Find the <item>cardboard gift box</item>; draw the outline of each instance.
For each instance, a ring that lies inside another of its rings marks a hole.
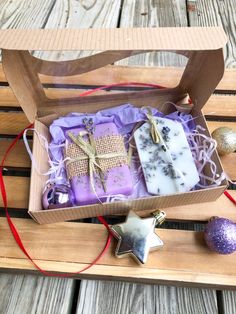
[[[178,102],[189,95],[193,102],[193,108],[191,113],[196,119],[196,123],[206,128],[205,135],[210,136],[205,120],[201,113],[201,110],[223,76],[224,70],[223,47],[227,40],[224,31],[220,28],[136,28],[132,29],[71,29],[49,30],[0,30],[0,46],[2,50],[2,62],[4,71],[9,84],[30,122],[34,122],[35,129],[50,141],[50,136],[48,127],[54,119],[71,112],[95,112],[102,109],[129,102],[136,106],[141,107],[147,105],[162,109],[163,113],[170,113],[174,108],[161,105],[167,101]],[[85,73],[113,63],[124,58],[141,53],[151,51],[166,51],[178,53],[187,57],[188,61],[179,84],[175,87],[162,90],[151,90],[103,95],[62,99],[50,99],[46,96],[38,74],[53,76],[70,76]],[[38,174],[32,166],[30,188],[29,213],[38,223],[42,224],[110,214],[125,213],[131,208],[135,210],[147,210],[216,200],[227,187],[227,180],[223,181],[220,186],[171,195],[157,196],[120,202],[108,203],[57,209],[43,210],[41,199],[47,178]],[[95,55],[76,60],[66,61],[46,61],[32,56],[29,51],[48,51],[77,51],[86,50],[99,51]],[[48,170],[47,154],[35,135],[33,142],[33,156],[39,162],[42,171]],[[216,151],[212,158],[216,165],[218,173],[222,173],[222,167]],[[208,174],[207,167],[203,171]]]

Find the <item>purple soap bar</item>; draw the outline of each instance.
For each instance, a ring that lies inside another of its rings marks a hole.
[[[82,175],[78,175],[74,176],[70,179],[71,187],[73,190],[75,198],[75,203],[78,205],[85,205],[89,204],[98,203],[99,201],[97,197],[98,196],[101,201],[106,201],[108,196],[113,196],[119,194],[127,195],[131,194],[133,190],[133,186],[132,181],[130,170],[127,164],[123,164],[112,168],[108,170],[104,173],[105,187],[104,191],[103,185],[100,178],[99,172],[96,172],[94,176],[94,184],[97,195],[93,192],[91,185],[91,180],[88,174]],[[94,140],[103,138],[107,136],[115,136],[119,135],[116,125],[113,123],[106,123],[102,124],[96,125],[93,133]],[[74,128],[66,131],[69,144],[73,141],[68,137],[68,132],[72,132],[76,137],[80,132],[86,130],[83,128]],[[114,140],[113,144],[114,148],[116,146],[116,142]],[[83,138],[88,140],[88,135]],[[107,154],[104,151],[103,154]],[[88,159],[86,162],[88,163]],[[81,161],[77,161],[78,163]]]

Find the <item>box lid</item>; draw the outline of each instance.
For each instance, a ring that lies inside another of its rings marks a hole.
[[[182,78],[178,86],[172,90],[182,95],[188,93],[192,99],[198,111],[202,108],[222,77],[224,70],[224,64],[222,48],[228,40],[222,28],[218,27],[202,28],[186,28],[143,28],[99,29],[20,29],[0,30],[0,46],[2,50],[2,58],[3,68],[7,79],[15,95],[30,121],[34,121],[38,113],[53,107],[55,111],[58,104],[65,104],[60,100],[52,102],[46,96],[38,75],[39,73],[56,76],[66,76],[84,73],[115,62],[132,55],[153,51],[171,51],[186,55],[189,59]],[[43,50],[47,51],[60,50],[72,51],[77,50],[91,50],[100,52],[92,56],[70,61],[46,61],[34,57],[28,52],[32,50]],[[81,99],[73,98],[73,104],[81,104]],[[162,91],[154,91],[157,95]],[[101,95],[99,101],[103,101]],[[114,99],[118,96],[119,95],[114,95]],[[94,98],[98,96],[89,96]]]
[[[190,51],[201,50],[215,50],[223,47],[227,43],[227,38],[222,28],[218,27],[190,27],[173,28],[167,27],[165,28],[124,28],[102,29],[14,29],[0,30],[0,48],[14,50],[43,50],[47,51],[54,50],[96,50],[141,50],[145,51],[150,50],[172,50],[177,51],[186,50]]]

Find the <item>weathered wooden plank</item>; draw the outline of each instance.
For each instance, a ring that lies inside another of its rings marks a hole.
[[[214,131],[215,129],[219,127],[226,126],[231,128],[235,130],[236,130],[236,122],[224,121],[207,121],[207,124],[210,132]]]
[[[6,134],[13,135],[17,134],[30,124],[30,123],[23,112],[0,112],[0,134]]]
[[[145,273],[140,272],[140,268],[134,267],[125,268],[121,266],[115,266],[111,265],[107,266],[101,265],[96,265],[87,271],[77,276],[75,275],[72,277],[87,279],[97,279],[104,280],[105,278],[108,280],[117,280],[137,282],[157,284],[198,287],[203,288],[207,287],[223,289],[235,289],[236,276],[228,276],[208,273],[207,275],[200,273],[195,273],[181,272],[181,280],[180,277],[180,271],[154,268],[152,269],[145,269]],[[28,260],[11,258],[0,258],[0,266],[3,271],[21,271],[27,273],[36,271],[34,267],[30,264]],[[88,265],[83,263],[44,261],[40,261],[40,266],[49,271],[64,272],[75,272],[83,268]]]
[[[221,161],[222,164],[225,172],[229,177],[230,180],[236,180],[236,169],[235,165],[236,157],[236,153],[232,153],[234,154],[231,154],[223,156],[220,157]]]
[[[168,84],[173,82],[174,86],[178,83],[183,72],[183,68],[171,67],[168,68],[148,67],[110,66],[107,66],[102,68],[86,73],[79,75],[64,77],[56,77],[41,75],[40,76],[42,83],[47,84],[71,84],[76,85],[80,84],[85,85],[96,85],[116,83],[123,82],[130,82],[134,81],[141,82],[149,82],[162,84],[165,86],[172,86]],[[0,82],[6,82],[6,78],[4,74],[2,65],[0,62]],[[173,72],[171,76],[168,73]]]
[[[184,69],[183,67],[168,67],[142,66],[138,67],[138,66],[133,67],[129,66],[109,66],[86,73],[79,75],[81,76],[61,77],[51,77],[43,75],[39,75],[43,83],[76,85],[80,84],[85,85],[104,85],[116,83],[136,82],[145,83],[150,83],[162,85],[166,87],[172,87],[176,86],[179,82],[183,73]],[[216,90],[223,90],[227,93],[230,91],[235,92],[236,90],[235,84],[236,76],[236,69],[225,69],[224,75],[222,79],[216,88]]]
[[[236,88],[234,83],[236,79],[236,71],[233,67],[232,69],[228,68],[226,69],[225,70],[224,75],[222,79],[219,84],[218,83],[217,89],[229,91],[234,91],[235,93]]]
[[[204,107],[203,110],[204,115],[210,116],[218,118],[219,117],[235,118],[236,116],[236,97],[232,95],[212,95]]]
[[[16,275],[0,274],[0,312],[5,314],[20,313],[38,313],[36,314],[45,313],[54,313],[69,314],[71,310],[73,293],[74,293],[75,281],[71,279],[48,278],[30,275],[27,276],[23,275]]]
[[[212,216],[226,217],[235,221],[236,220],[235,215],[235,206],[225,195],[221,195],[215,202],[211,202],[195,204],[182,206],[178,206],[164,209],[167,215],[168,219],[174,220],[178,220],[183,221],[183,220],[198,221],[208,221]],[[150,212],[146,211],[139,211],[138,214],[142,216],[148,216]],[[236,199],[236,190],[230,190],[229,193]]]
[[[59,84],[72,84],[79,85],[77,84],[90,85],[105,85],[115,83],[131,82],[150,83],[159,84],[168,87],[172,87],[176,86],[179,82],[184,70],[184,67],[160,67],[150,66],[131,66],[109,66],[76,76],[68,77],[52,77],[40,75],[42,82],[46,83]],[[222,79],[216,88],[216,90],[225,90],[227,94],[229,90],[235,92],[236,88],[235,84],[236,76],[236,69],[225,69],[224,75]],[[0,73],[0,79],[1,77],[1,71]]]
[[[222,295],[223,303],[224,313],[227,314],[235,314],[236,304],[236,292],[232,291],[222,291]]]
[[[47,97],[51,99],[60,98],[76,97],[85,92],[87,90],[85,89],[74,89],[68,88],[70,89],[60,88],[45,88],[44,90]],[[0,88],[0,110],[2,106],[3,107],[6,107],[10,109],[20,107],[18,100],[17,100],[12,91],[9,87],[4,87]],[[113,92],[112,93],[122,92],[120,91],[96,91],[96,95]]]
[[[41,81],[46,84],[50,84],[87,85],[104,85],[116,83],[129,82],[139,82],[159,84],[168,87],[172,87],[177,85],[182,75],[184,68],[180,67],[157,67],[145,66],[147,67],[139,66],[141,67],[135,66],[130,67],[128,66],[106,66],[106,67],[76,76],[66,77],[55,77],[40,75]],[[236,69],[226,69],[223,77],[221,81],[217,87],[217,89],[221,90],[230,91],[235,91],[236,89],[235,83],[236,79]],[[3,72],[2,68],[2,64],[0,64],[0,82],[7,82]]]
[[[130,258],[122,259],[117,259],[114,255],[114,242],[98,264],[81,274],[81,278],[92,275],[96,278],[118,279],[154,283],[159,283],[183,285],[190,285],[192,286],[201,284],[201,286],[212,285],[215,287],[231,287],[235,285],[236,279],[236,272],[235,253],[229,256],[219,255],[209,251],[204,242],[202,233],[191,231],[159,229],[158,233],[165,243],[163,250],[159,251],[155,251],[150,254],[148,262],[144,265],[140,266]],[[104,245],[106,236],[106,231],[104,227],[99,225],[80,223],[60,223],[48,225],[38,225],[31,220],[19,219],[13,220],[19,229],[23,242],[34,258],[44,269],[52,271],[65,271],[74,272],[91,263]],[[0,234],[2,241],[0,241],[0,269],[31,270],[35,270],[33,265],[27,260],[22,252],[16,249],[15,241],[11,235],[5,218],[0,218]],[[96,241],[94,241],[94,235],[96,235]]]
[[[28,208],[29,190],[30,179],[27,177],[6,176],[5,176],[4,179],[5,184],[6,188],[8,203],[8,207],[11,208],[21,208],[26,209]],[[3,202],[1,197],[0,200],[0,207],[3,207]]]
[[[43,1],[31,0],[13,1],[3,0],[0,4],[0,22],[1,20],[0,27],[1,29],[14,28],[43,28],[53,7],[54,7],[56,1],[54,0]]]
[[[164,1],[160,0],[155,1],[147,0],[141,0],[143,1],[136,0],[132,1],[128,0],[124,0],[122,8],[120,23],[119,27],[167,27],[165,26],[173,27],[188,26],[186,10],[186,4],[184,0],[176,0],[178,1],[168,0]],[[167,66],[182,66],[186,64],[186,58],[182,56],[179,56],[173,53],[160,52],[162,53],[152,53],[144,54],[129,58],[123,61],[118,62],[117,64],[127,65],[145,65],[152,66],[156,65]]]
[[[205,221],[209,220],[213,216],[218,216],[227,217],[233,220],[236,220],[235,215],[235,206],[226,196],[222,195],[219,199],[214,202],[188,205],[168,208],[165,209],[168,219],[180,220],[201,221]],[[4,179],[7,191],[8,201],[8,206],[11,208],[18,208],[27,209],[28,207],[29,189],[30,179],[25,177],[21,177],[6,176]],[[138,212],[140,216],[145,216],[149,215],[150,211],[143,210]],[[236,198],[236,191],[233,190],[229,192]],[[0,199],[0,207],[3,207],[2,199]],[[232,162],[232,167],[234,165]]]
[[[196,1],[188,0],[188,14],[189,18],[190,26],[222,26],[228,36],[228,44],[224,50],[225,54],[225,61],[226,67],[236,67],[235,38],[235,22],[236,8],[236,4],[235,0],[231,1],[232,0],[223,1],[219,0],[213,1],[208,1],[200,0]]]
[[[11,89],[8,87],[3,87],[1,88],[0,89],[0,107],[19,107],[19,104]]]
[[[218,313],[217,307],[216,292],[213,290],[200,289],[180,288],[173,287],[144,285],[131,283],[117,282],[111,282],[84,280],[81,283],[78,299],[77,314],[100,314],[107,313],[120,314],[118,313],[127,314],[131,313],[142,314],[150,313],[173,314],[193,314],[197,313],[206,314],[204,313],[214,314]]]
[[[29,125],[29,122],[23,112],[0,112],[0,134],[8,134],[12,135],[17,134],[24,128]],[[220,126],[227,126],[236,129],[236,122],[229,122],[209,121],[208,124],[211,131]],[[210,103],[210,107],[211,107],[208,112],[209,115],[214,115],[214,112],[216,112],[216,108],[213,112],[209,111],[215,107],[212,107],[212,103]],[[234,116],[234,108],[233,110],[234,105],[233,106],[231,102],[231,109],[228,109],[228,111],[232,111],[232,116]],[[220,112],[223,114],[224,112],[223,105],[221,109],[220,108]],[[229,101],[229,105],[230,107],[230,103]],[[215,100],[210,100],[213,101]],[[226,107],[227,109],[227,104]],[[234,100],[233,103],[234,104]]]
[[[9,167],[17,167],[28,168],[31,166],[31,162],[28,154],[25,148],[25,146],[22,140],[19,140],[15,145],[11,152],[8,156],[4,164],[6,168]],[[2,160],[2,158],[10,144],[12,143],[12,139],[0,139],[0,160]],[[29,142],[30,146],[32,146],[32,142],[30,139]]]
[[[236,117],[236,97],[233,95],[212,95],[204,107],[203,112],[205,115],[219,117]],[[59,98],[75,97],[79,95],[86,90],[76,89],[47,88],[45,90],[46,94],[50,99]],[[0,89],[0,107],[19,107],[19,103],[13,94],[10,88],[6,87]],[[101,94],[107,92],[103,91],[98,91],[95,95]],[[119,91],[110,91],[106,93],[113,93]]]
[[[121,0],[102,1],[94,0],[88,1],[55,1],[55,5],[51,11],[48,19],[45,24],[45,28],[113,28],[117,27],[121,2]],[[76,51],[74,52],[67,52],[62,51],[58,52],[39,52],[34,55],[44,59],[51,60],[63,60],[74,59],[92,54],[92,52],[85,51],[83,52]]]

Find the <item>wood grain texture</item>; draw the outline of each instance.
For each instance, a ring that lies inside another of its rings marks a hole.
[[[17,134],[30,124],[30,123],[23,112],[0,112],[0,134],[4,134],[15,135]]]
[[[71,310],[72,300],[75,285],[75,281],[71,279],[48,278],[30,275],[27,276],[23,275],[18,275],[0,274],[0,312],[6,314],[16,314],[21,313],[28,314],[33,313],[37,314],[46,313],[51,314],[56,313],[65,314],[69,314]]]
[[[204,115],[213,117],[217,118],[218,117],[236,118],[236,97],[233,95],[212,95],[203,108],[203,111]]]
[[[235,314],[236,304],[236,292],[232,291],[222,291],[222,295],[224,311],[225,314]]]
[[[233,153],[228,155],[222,156],[220,157],[223,167],[224,170],[227,175],[228,175],[229,179],[235,181],[236,179],[236,169],[235,165],[236,159],[236,153]]]
[[[176,0],[178,1],[168,0],[164,1],[160,0],[153,1],[149,0],[136,0],[132,1],[128,0],[124,0],[120,22],[120,27],[166,27],[187,26],[187,22],[186,5],[184,0]],[[179,56],[173,53],[159,52],[161,53],[153,53],[143,54],[139,56],[129,58],[123,61],[118,62],[117,64],[128,65],[169,66],[182,66],[186,64],[186,58],[182,56]]]
[[[107,313],[120,314],[118,313],[127,314],[133,313],[138,314],[156,313],[167,314],[217,314],[218,312],[217,308],[216,293],[214,290],[198,289],[193,289],[187,288],[145,285],[130,283],[83,280],[81,283],[78,299],[77,314],[100,314]]]
[[[232,117],[232,118],[236,116],[236,97],[233,95],[212,95],[206,104],[203,109],[203,113],[208,116],[221,117]],[[45,91],[47,97],[51,99],[60,98],[76,97],[85,91],[84,89],[75,89],[53,88],[46,88]],[[6,87],[0,89],[0,107],[19,107],[19,104],[12,92],[11,89]],[[96,95],[100,94],[113,93],[119,91],[97,91]]]
[[[29,125],[29,122],[23,112],[0,112],[0,134],[17,134],[24,128]],[[224,117],[228,113],[224,114],[224,110],[225,111],[231,112],[231,116],[232,118],[235,114],[235,108],[234,104],[235,104],[233,96],[230,96],[228,104],[225,105],[225,107],[219,105],[224,101],[226,96],[222,96],[224,100],[217,100],[217,102],[219,106],[219,113],[217,113],[217,107],[214,107],[213,101],[214,103],[215,97],[219,97],[214,95],[213,99],[209,100],[210,105],[209,109],[206,110],[205,113],[212,116],[216,115],[217,116],[223,114]],[[215,128],[223,125],[226,126],[236,129],[236,122],[227,122],[209,121],[208,124],[211,131],[213,131]],[[232,97],[232,101],[231,102],[231,97]]]
[[[165,244],[163,250],[152,252],[149,256],[148,262],[141,266],[130,258],[122,259],[118,259],[113,255],[115,242],[113,241],[108,251],[96,265],[79,276],[85,278],[91,276],[94,278],[129,280],[150,283],[160,283],[182,285],[224,287],[231,287],[235,286],[236,278],[236,272],[235,253],[229,256],[219,255],[209,251],[204,242],[202,233],[191,231],[158,229],[158,234]],[[27,248],[31,255],[40,266],[46,270],[64,272],[62,271],[71,272],[77,271],[91,263],[104,245],[107,232],[103,226],[99,225],[80,223],[60,223],[48,225],[39,225],[31,220],[19,219],[13,219],[21,235],[23,243]],[[34,267],[19,249],[17,249],[15,241],[11,235],[5,218],[0,218],[0,235],[2,240],[0,243],[0,267],[2,270],[7,269],[14,269],[20,271],[32,270],[36,271]],[[96,241],[93,240],[96,234]]]
[[[226,217],[236,222],[235,210],[235,206],[224,194],[214,202],[203,203],[172,207],[170,208],[165,208],[164,211],[166,212],[168,219],[184,221],[184,220],[193,221],[207,221],[213,216]],[[140,211],[137,213],[141,216],[148,216],[150,213],[147,211]],[[236,199],[236,190],[230,190],[229,193]]]
[[[77,89],[53,88],[45,88],[44,90],[46,95],[49,99],[60,98],[66,98],[79,96],[79,95],[87,90],[87,89]],[[19,108],[20,106],[18,101],[14,95],[10,87],[3,87],[1,88],[0,89],[0,108],[3,107],[12,107],[8,109],[10,109],[14,110],[14,108]],[[110,92],[103,91],[99,91],[95,93],[97,94],[96,95],[100,94],[109,93]],[[116,92],[114,91],[110,91],[111,92]]]
[[[8,0],[4,0],[0,2],[0,29],[15,28],[43,28],[52,9],[55,4],[55,0],[42,1],[32,0],[20,0],[12,1]]]
[[[205,221],[209,220],[213,216],[223,216],[236,221],[235,214],[235,206],[226,196],[222,195],[219,199],[214,202],[196,204],[166,208],[165,209],[168,219],[174,220],[199,221]],[[10,208],[19,208],[26,209],[28,208],[29,190],[30,178],[6,176],[4,179],[8,195],[8,202]],[[148,216],[151,211],[144,210],[138,212],[139,215],[144,216]],[[236,191],[233,190],[229,192],[236,198]],[[4,207],[2,201],[0,198],[0,207]],[[233,168],[235,161],[230,164]]]
[[[210,132],[214,131],[215,129],[219,127],[226,126],[235,130],[236,130],[236,122],[224,121],[207,121],[207,124]]]
[[[105,85],[114,83],[131,82],[139,82],[159,84],[168,87],[173,87],[178,84],[183,73],[184,67],[152,67],[147,65],[146,67],[142,66],[137,66],[133,67],[127,66],[109,66],[86,73],[79,76],[68,77],[58,78],[54,78],[45,76],[41,76],[42,81],[43,83],[62,84],[72,84],[79,85],[77,84],[88,85]],[[222,79],[216,88],[216,90],[225,90],[227,94],[230,91],[235,91],[236,89],[235,83],[236,77],[236,69],[225,69],[224,75]],[[1,80],[1,71],[0,73],[0,82]],[[4,81],[4,77],[2,77],[2,81]]]
[[[28,154],[25,147],[24,142],[20,139],[15,145],[11,152],[8,156],[4,164],[6,168],[11,167],[17,167],[28,168],[31,166],[31,162]],[[1,161],[7,149],[12,142],[12,139],[1,139],[0,142],[0,159]],[[29,140],[30,147],[32,146],[32,142],[33,141]]]
[[[5,175],[4,180],[6,188],[8,203],[8,207],[11,208],[20,208],[27,209],[28,207],[29,191],[30,179],[26,177],[6,176]],[[1,197],[0,200],[0,207],[3,207],[3,202]]]
[[[235,26],[236,4],[236,0],[227,0],[223,1],[219,0],[211,1],[206,1],[202,0],[194,1],[188,0],[188,14],[189,18],[190,26],[222,26],[227,34],[229,40],[227,45],[224,50],[225,54],[225,63],[226,67],[236,67],[236,59],[235,46],[236,48],[235,35],[236,28]]]
[[[113,28],[117,27],[121,2],[121,0],[102,1],[96,0],[81,1],[73,0],[61,0],[59,1],[55,1],[55,5],[51,11],[48,19],[45,24],[45,28]],[[67,52],[62,51],[58,52],[41,52],[35,53],[35,56],[48,60],[64,60],[75,59],[80,57],[84,57],[92,54],[92,52],[85,51],[83,52]]]
[[[139,66],[132,67],[126,66],[106,66],[106,67],[77,76],[67,77],[53,77],[41,75],[40,77],[43,84],[54,84],[83,85],[105,85],[114,83],[131,82],[139,82],[159,84],[167,87],[171,87],[176,86],[179,82],[184,69],[183,67],[155,67],[145,66],[147,67]],[[223,77],[216,90],[224,90],[227,92],[236,90],[235,82],[236,78],[236,69],[226,69]],[[2,65],[0,63],[0,82],[6,82],[6,78],[2,69]]]
[[[0,90],[0,107],[19,107],[19,103],[16,98],[11,89],[12,88],[6,87],[1,87]]]

